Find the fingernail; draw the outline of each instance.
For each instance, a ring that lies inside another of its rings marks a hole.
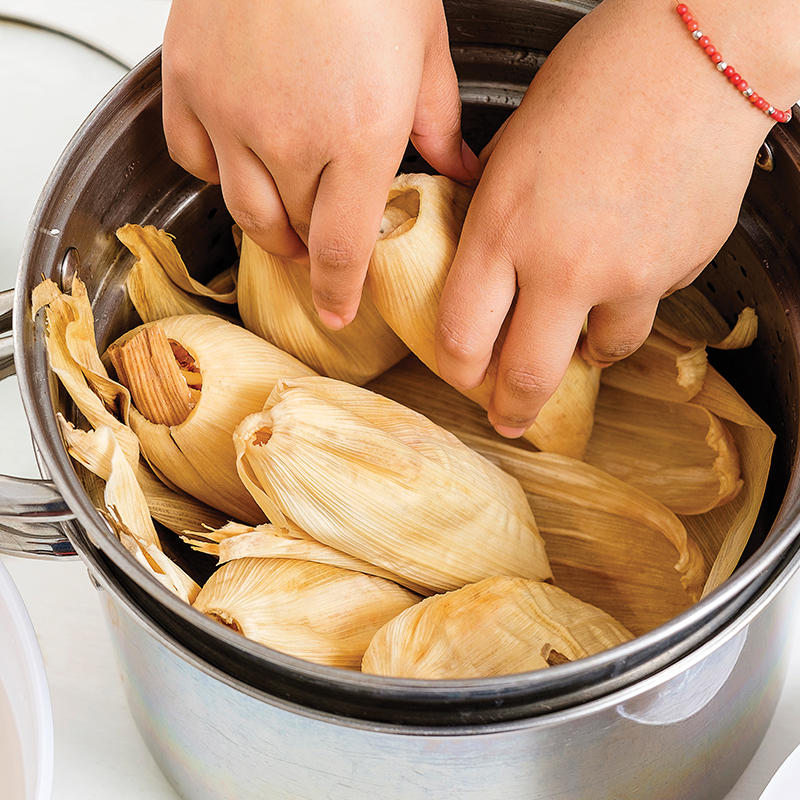
[[[502,436],[508,438],[518,438],[524,434],[527,430],[527,427],[513,427],[502,425],[495,425],[495,430]]]
[[[342,317],[325,309],[318,309],[318,315],[323,324],[330,329],[336,331],[343,329],[347,323]]]
[[[463,165],[468,174],[472,177],[472,182],[477,183],[482,171],[482,165],[477,156],[465,141],[462,138],[461,156]]]

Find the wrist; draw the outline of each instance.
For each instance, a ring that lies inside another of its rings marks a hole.
[[[736,71],[745,77],[751,87],[777,107],[788,108],[800,98],[800,4],[795,0],[742,0],[733,4],[724,0],[693,0],[689,7],[704,34],[708,36],[723,55],[727,63],[735,65]],[[667,0],[661,5],[667,5],[678,23],[682,22],[675,12],[676,3]],[[693,40],[687,37],[687,44],[694,44]]]

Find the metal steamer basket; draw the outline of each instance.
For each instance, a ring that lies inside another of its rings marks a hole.
[[[190,800],[270,798],[277,800],[463,798],[498,800],[637,798],[721,799],[743,770],[770,721],[786,670],[785,624],[792,593],[786,586],[798,568],[798,353],[800,342],[800,121],[775,130],[761,152],[737,230],[697,284],[727,316],[750,303],[760,316],[760,335],[751,349],[737,353],[733,372],[724,353],[714,362],[779,436],[766,498],[749,549],[735,574],[724,585],[673,621],[624,645],[580,661],[532,673],[490,679],[430,682],[381,678],[310,664],[253,643],[184,605],[141,569],[110,533],[84,491],[57,431],[55,409],[73,413],[67,398],[48,373],[42,323],[30,317],[30,291],[43,274],[64,286],[77,269],[93,300],[101,347],[135,320],[123,285],[130,262],[113,233],[125,221],[162,225],[179,236],[187,261],[212,273],[234,260],[227,215],[218,188],[198,183],[170,161],[161,132],[160,55],[155,52],[120,82],[95,110],[66,149],[44,190],[29,230],[13,301],[13,337],[0,338],[0,375],[16,371],[46,482],[0,478],[0,549],[29,555],[82,557],[101,594],[134,717],[159,764],[179,792]],[[518,102],[544,56],[592,3],[540,0],[491,2],[446,2],[454,57],[461,82],[467,140],[481,146]],[[0,324],[10,330],[12,293],[1,295]],[[423,168],[411,153],[405,168]]]

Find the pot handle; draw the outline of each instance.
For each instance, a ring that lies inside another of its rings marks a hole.
[[[52,482],[45,480],[27,479],[0,475],[0,553],[13,555],[47,557],[76,556],[75,552],[61,524],[75,517]],[[13,290],[0,291],[0,380],[15,374],[12,329]]]

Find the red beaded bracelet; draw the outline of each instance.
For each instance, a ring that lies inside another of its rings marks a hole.
[[[756,94],[740,74],[736,72],[735,68],[724,61],[722,55],[710,41],[709,37],[703,34],[698,23],[691,13],[686,4],[680,2],[675,10],[686,24],[687,28],[696,42],[705,52],[716,66],[717,70],[722,73],[737,90],[755,106],[777,122],[782,123],[788,122],[792,115],[790,109],[783,111],[774,107],[763,98]]]

